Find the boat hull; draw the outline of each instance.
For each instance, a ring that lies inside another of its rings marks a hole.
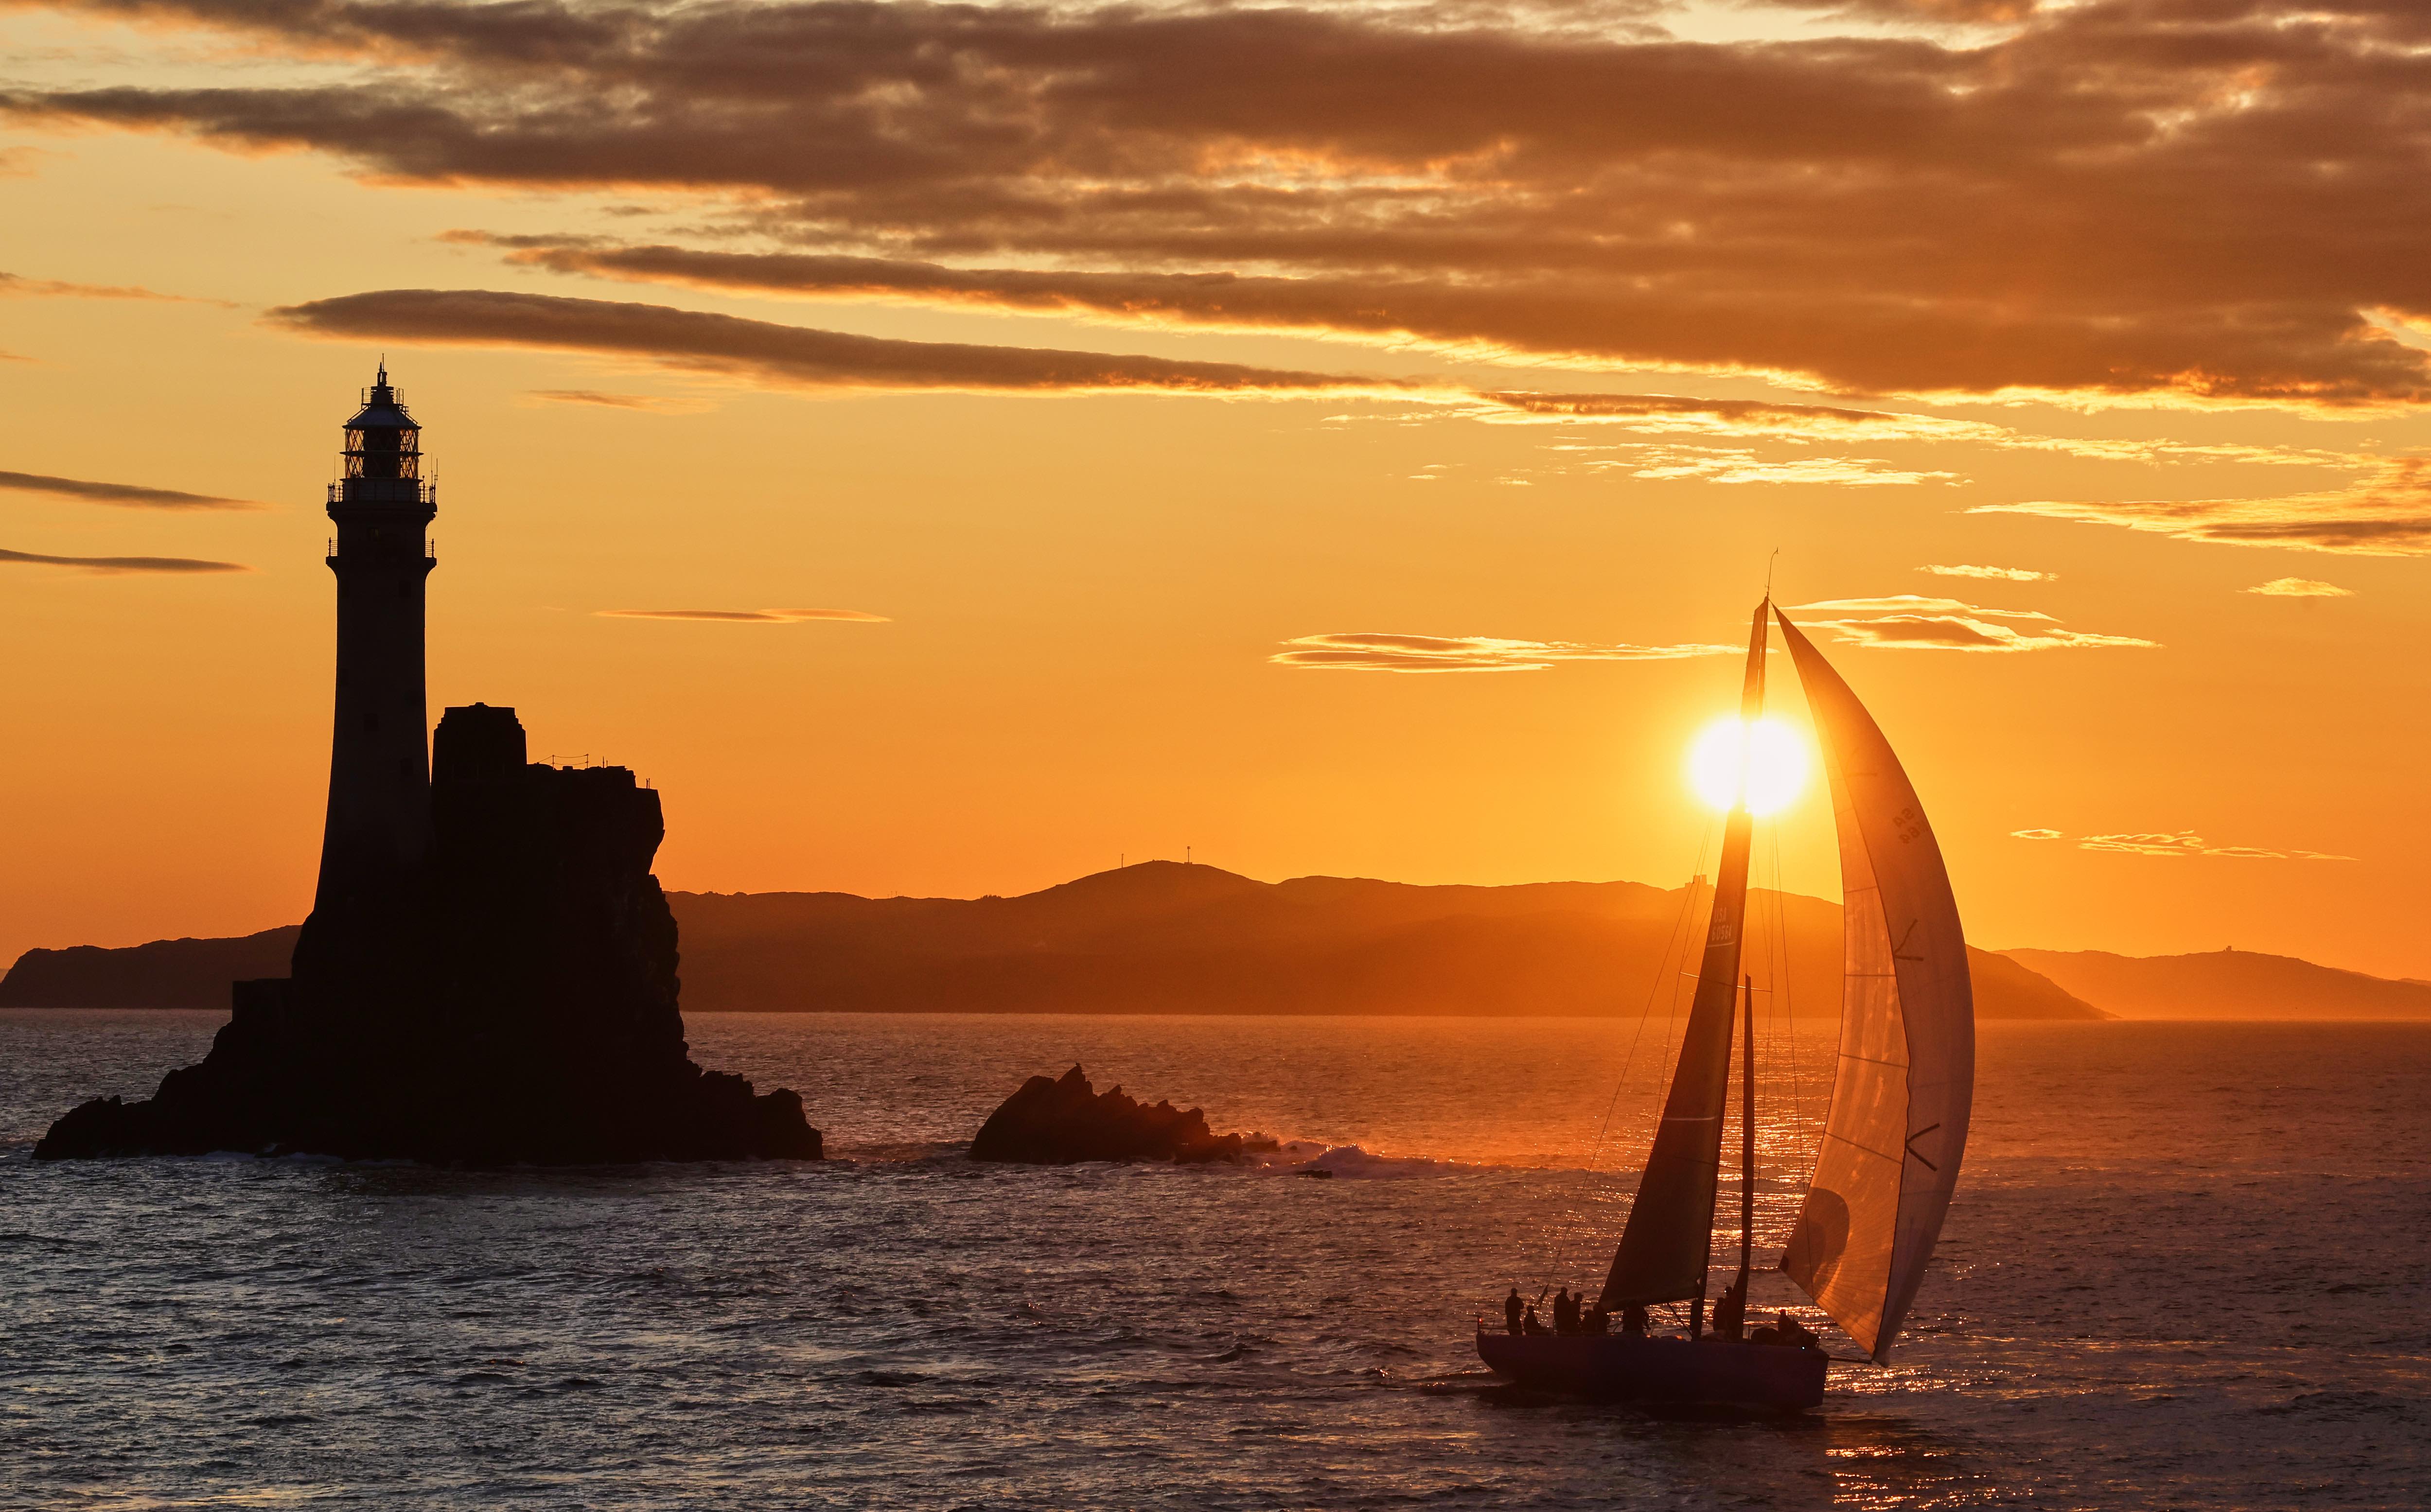
[[[1531,1387],[1629,1402],[1651,1407],[1726,1408],[1759,1411],[1800,1411],[1821,1403],[1828,1362],[1824,1353],[1810,1348],[1668,1337],[1573,1336],[1516,1336],[1480,1332],[1476,1339],[1480,1356],[1498,1375]]]

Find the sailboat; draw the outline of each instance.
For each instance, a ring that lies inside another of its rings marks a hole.
[[[1768,596],[1754,613],[1741,697],[1742,729],[1752,729],[1764,707],[1769,622],[1776,620],[1813,716],[1831,789],[1842,875],[1845,959],[1838,1057],[1823,1140],[1779,1266],[1877,1364],[1886,1363],[1916,1296],[1956,1184],[1968,1129],[1973,1084],[1973,1011],[1966,947],[1946,867],[1916,792],[1874,720],[1827,661]],[[1754,1100],[1752,982],[1745,983],[1739,1247],[1735,1279],[1706,1327],[1714,1232],[1753,823],[1743,783],[1730,811],[1688,1024],[1636,1194],[1599,1301],[1599,1313],[1626,1319],[1620,1334],[1477,1332],[1478,1353],[1496,1373],[1527,1386],[1672,1407],[1798,1411],[1820,1404],[1830,1358],[1803,1328],[1743,1335],[1753,1241]],[[1688,1303],[1686,1334],[1658,1335],[1636,1326],[1651,1305]]]

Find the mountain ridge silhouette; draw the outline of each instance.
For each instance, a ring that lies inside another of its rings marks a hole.
[[[683,998],[687,1011],[1069,1012],[1634,1016],[1679,983],[1681,947],[1702,931],[1702,891],[1684,921],[1684,891],[1631,882],[1425,885],[1318,875],[1268,883],[1201,864],[1149,862],[1081,877],[1025,895],[974,899],[869,898],[845,893],[668,893],[681,932]],[[261,953],[278,931],[231,940],[162,942],[122,949],[29,950],[0,982],[0,1006],[224,1006],[227,976],[214,977],[210,947]],[[1786,986],[1790,1011],[1803,1017],[1838,1012],[1839,906],[1823,899],[1754,893],[1749,969],[1766,995]],[[1970,950],[1980,1012],[1987,1018],[2102,1018],[2104,1013],[2013,961]],[[1770,941],[1786,932],[1789,966],[1776,984]],[[164,983],[164,955],[185,972],[178,983]]]

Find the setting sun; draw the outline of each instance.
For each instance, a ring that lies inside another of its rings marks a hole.
[[[1777,812],[1794,800],[1804,785],[1809,759],[1803,742],[1787,726],[1772,718],[1758,718],[1751,727],[1736,717],[1724,716],[1704,727],[1690,748],[1687,764],[1689,781],[1700,798],[1714,808],[1726,811],[1740,802],[1744,769],[1746,803],[1752,813],[1761,815]]]

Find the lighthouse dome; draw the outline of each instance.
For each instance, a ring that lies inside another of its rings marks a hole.
[[[344,465],[348,478],[418,479],[419,427],[390,383],[383,361],[359,412],[345,425]]]

